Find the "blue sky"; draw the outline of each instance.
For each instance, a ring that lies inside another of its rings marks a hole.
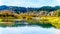
[[[29,7],[35,7],[48,6],[56,6],[56,5],[60,6],[60,0],[0,0],[0,5],[4,5],[11,6],[16,6]]]

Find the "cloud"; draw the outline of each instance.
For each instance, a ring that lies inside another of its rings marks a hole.
[[[60,3],[60,0],[56,0],[56,1]]]
[[[59,6],[60,4],[60,0],[56,0],[56,2]]]
[[[0,5],[4,4],[3,3],[2,0],[0,0]]]

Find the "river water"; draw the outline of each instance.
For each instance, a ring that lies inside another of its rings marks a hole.
[[[60,34],[60,29],[52,28],[54,27],[48,28],[43,28],[39,26],[21,26],[17,27],[0,27],[0,34]]]

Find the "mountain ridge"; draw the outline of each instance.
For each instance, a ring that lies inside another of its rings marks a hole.
[[[11,10],[17,13],[21,12],[25,13],[24,12],[30,11],[34,12],[32,11],[38,11],[36,12],[41,11],[50,11],[48,12],[53,11],[60,9],[60,6],[50,7],[52,6],[45,6],[37,8],[28,7],[26,8],[27,7],[22,7],[14,6],[10,6],[2,5],[1,7],[0,5],[0,10]]]

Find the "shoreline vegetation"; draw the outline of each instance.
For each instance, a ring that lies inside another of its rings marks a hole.
[[[30,14],[30,12],[22,13],[18,14],[13,12],[13,11],[6,10],[2,10],[1,12],[0,10],[0,26],[13,26],[26,25],[24,24],[29,25],[39,25],[43,27],[48,27],[46,28],[53,26],[57,28],[60,28],[60,16],[59,18],[60,14],[60,10],[55,11],[47,13],[46,12],[46,11],[35,12],[31,12]]]
[[[0,13],[0,26],[17,26],[23,24],[21,25],[26,25],[24,24],[29,25],[39,25],[43,27],[47,27],[47,28],[52,26],[56,28],[60,28],[60,9],[58,10],[49,12],[45,11],[41,11],[37,12],[33,11],[34,12],[26,12],[24,13],[22,12],[18,14],[13,11],[7,10],[1,10]]]

